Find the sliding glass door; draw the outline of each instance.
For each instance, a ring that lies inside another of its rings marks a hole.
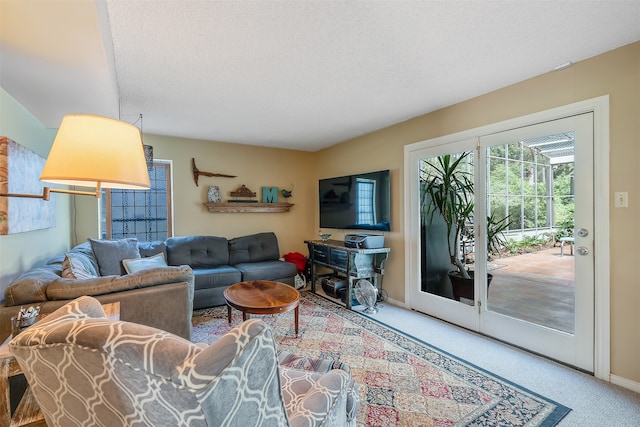
[[[413,152],[409,162],[413,179],[408,183],[412,194],[409,209],[419,214],[413,216],[409,258],[414,282],[409,297],[412,308],[551,357],[589,371],[593,371],[594,292],[593,225],[593,114],[589,113],[426,148]]]

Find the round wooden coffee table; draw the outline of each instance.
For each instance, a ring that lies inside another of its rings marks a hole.
[[[224,297],[227,303],[228,315],[228,321],[231,325],[231,307],[235,308],[243,313],[243,321],[247,320],[249,314],[274,314],[286,312],[295,309],[294,317],[295,319],[295,330],[296,338],[298,335],[300,293],[292,287],[283,283],[271,281],[257,280],[236,283],[224,290]]]

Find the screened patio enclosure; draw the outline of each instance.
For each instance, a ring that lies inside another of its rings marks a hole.
[[[487,177],[488,199],[488,216],[494,215],[499,218],[509,217],[509,224],[503,235],[508,239],[521,240],[526,236],[554,238],[557,232],[570,233],[573,228],[572,222],[574,203],[573,181],[574,141],[575,135],[572,131],[501,146],[490,147],[488,155],[489,173]]]

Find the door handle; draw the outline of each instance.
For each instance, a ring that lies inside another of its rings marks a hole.
[[[579,237],[586,237],[589,235],[589,231],[588,230],[584,228],[581,228],[577,230],[576,233]]]
[[[584,246],[580,246],[576,248],[576,253],[579,255],[584,256],[589,254],[589,252],[590,252],[588,248]]]

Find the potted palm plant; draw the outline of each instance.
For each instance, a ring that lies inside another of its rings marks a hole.
[[[473,174],[468,168],[468,158],[472,152],[463,152],[457,157],[447,154],[428,160],[422,190],[427,194],[422,194],[423,208],[427,221],[431,222],[436,214],[444,219],[446,225],[448,253],[451,264],[457,268],[449,273],[453,289],[454,298],[458,300],[462,297],[473,300],[474,296],[473,272],[466,268],[464,256],[464,251],[460,252],[460,245],[463,234],[473,228],[474,202],[474,191]],[[509,225],[508,217],[500,219],[492,215],[487,220],[487,252],[496,251],[503,243],[503,232]],[[488,282],[493,277],[489,273]]]

